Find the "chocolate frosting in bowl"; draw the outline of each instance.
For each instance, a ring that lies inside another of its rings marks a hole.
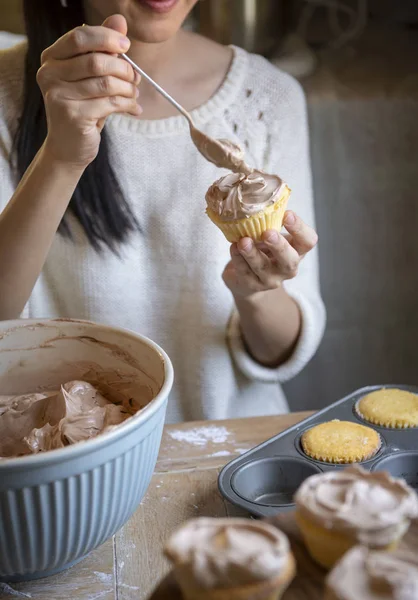
[[[371,547],[387,546],[397,537],[402,535],[408,527],[410,520],[418,517],[418,496],[403,480],[394,478],[385,472],[369,473],[357,465],[340,471],[333,471],[312,476],[303,482],[295,497],[296,507],[302,513],[323,527],[342,531],[354,537],[358,542]]]
[[[236,173],[232,173],[225,176],[216,181],[208,190],[206,195],[207,207],[211,210],[225,221],[241,219],[250,217],[264,210],[269,206],[274,204],[277,200],[283,185],[282,179],[275,175],[271,175],[255,170],[248,175]]]
[[[339,562],[327,578],[327,588],[335,594],[342,600],[411,600],[418,599],[418,556],[408,551],[398,550],[389,553],[370,550],[362,546],[356,546],[347,553]]]
[[[89,439],[107,431],[122,423],[137,411],[127,398],[123,399],[119,405],[104,397],[96,387],[84,381],[72,381],[62,385],[60,390],[55,392],[35,393],[18,396],[0,396],[0,458],[16,457],[60,448]]]

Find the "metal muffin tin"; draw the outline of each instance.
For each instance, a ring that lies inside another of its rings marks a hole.
[[[265,517],[294,509],[293,496],[302,482],[312,474],[342,469],[349,465],[338,465],[315,460],[306,456],[301,445],[301,435],[307,430],[318,424],[336,419],[365,425],[377,431],[381,438],[381,448],[372,458],[360,463],[362,467],[370,471],[383,470],[388,471],[391,475],[404,478],[408,484],[418,491],[418,428],[396,429],[377,426],[368,422],[357,414],[354,406],[366,394],[384,388],[396,388],[418,394],[418,386],[396,385],[377,385],[363,388],[340,400],[258,446],[227,464],[221,472],[218,481],[220,491],[227,500],[258,517]]]

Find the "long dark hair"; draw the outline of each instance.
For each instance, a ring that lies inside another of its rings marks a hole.
[[[82,0],[67,0],[66,7],[58,0],[24,0],[24,9],[28,46],[25,65],[23,110],[15,138],[14,151],[15,165],[18,177],[21,178],[39,150],[45,139],[47,131],[46,116],[42,95],[36,81],[36,74],[40,66],[40,58],[42,51],[71,29],[82,24],[85,20],[84,10]],[[126,199],[110,162],[110,144],[105,128],[102,133],[102,138],[97,158],[88,166],[80,180],[69,205],[69,210],[80,223],[91,245],[97,250],[107,247],[116,252],[118,247],[132,231],[138,230],[138,225]],[[59,232],[66,237],[71,238],[71,228],[66,215],[60,224]]]

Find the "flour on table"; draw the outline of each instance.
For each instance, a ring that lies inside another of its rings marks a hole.
[[[210,454],[210,457],[217,457],[230,456],[231,454],[231,452],[225,450],[223,451],[219,451],[215,453]]]
[[[109,590],[103,590],[99,592],[99,593],[91,595],[88,596],[88,600],[98,600],[108,595],[109,594]]]
[[[93,571],[93,573],[101,582],[109,584],[112,584],[113,580],[113,576],[112,574],[108,574],[103,572]]]
[[[128,589],[134,591],[138,591],[141,589],[137,586],[132,586],[124,583],[120,583],[119,586],[120,587]]]
[[[218,426],[212,425],[210,426],[198,427],[188,430],[176,430],[168,432],[171,438],[177,441],[189,443],[189,444],[199,446],[204,446],[210,443],[223,443],[227,441],[230,436],[230,432],[223,426]]]

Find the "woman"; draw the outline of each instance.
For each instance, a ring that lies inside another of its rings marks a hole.
[[[0,57],[0,251],[0,318],[35,317],[69,317],[90,319],[138,331],[161,343],[173,360],[176,378],[167,420],[218,418],[280,413],[289,409],[279,384],[297,374],[314,354],[322,335],[325,318],[319,291],[309,159],[305,100],[299,84],[264,60],[235,48],[224,47],[180,28],[197,0],[25,0],[28,42],[3,53]],[[272,231],[265,233],[263,252],[247,238],[230,247],[204,213],[206,188],[223,173],[199,154],[191,142],[186,121],[145,82],[141,83],[138,103],[138,77],[118,54],[124,51],[192,113],[197,126],[214,137],[229,138],[246,148],[247,163],[283,177],[293,190],[291,208],[285,219],[287,238]]]

